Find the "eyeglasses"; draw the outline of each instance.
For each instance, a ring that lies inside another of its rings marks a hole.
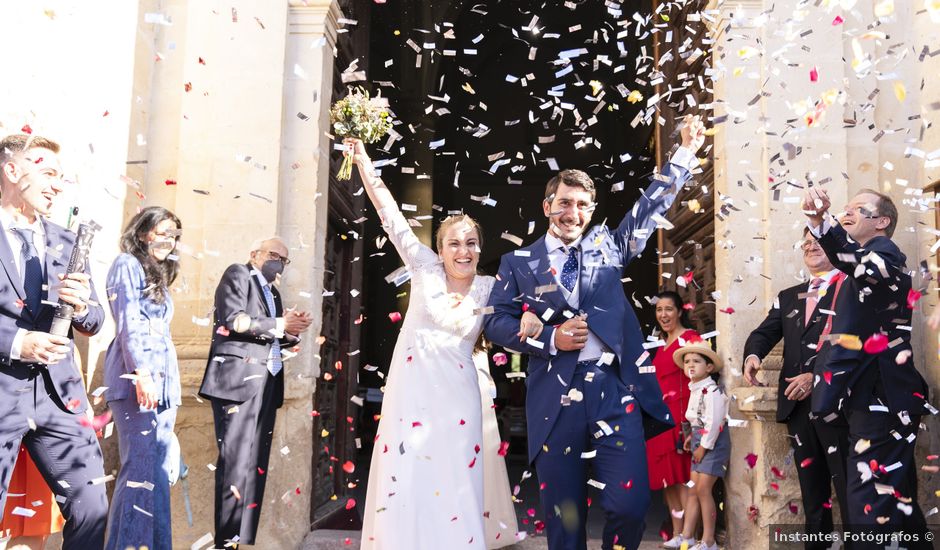
[[[801,245],[801,249],[804,251],[815,249],[822,249],[821,245],[814,239],[806,239]]]
[[[291,261],[290,259],[272,251],[261,251],[266,252],[268,259],[280,262],[285,266],[290,265]]]

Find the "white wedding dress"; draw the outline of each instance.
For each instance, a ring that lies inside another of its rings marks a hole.
[[[402,214],[393,207],[380,212],[391,241],[411,273],[410,305],[397,341],[384,390],[382,413],[374,446],[366,498],[361,549],[366,550],[436,550],[496,548],[514,543],[517,530],[504,459],[497,454],[499,445],[489,388],[482,395],[472,351],[482,329],[484,308],[495,279],[488,276],[476,276],[469,294],[461,299],[447,292],[444,268],[438,255],[420,242]],[[484,439],[484,415],[487,420]]]

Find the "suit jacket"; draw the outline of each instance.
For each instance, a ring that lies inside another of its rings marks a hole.
[[[586,312],[589,329],[611,349],[618,359],[620,379],[631,389],[643,413],[645,436],[650,438],[673,426],[674,422],[664,402],[649,355],[643,348],[643,337],[638,320],[624,293],[621,280],[628,265],[644,248],[648,239],[656,233],[655,217],[664,215],[673,202],[678,190],[691,175],[680,166],[668,163],[665,174],[654,179],[614,232],[603,225],[594,226],[585,233],[581,241],[582,259],[580,267],[580,310]],[[567,393],[578,359],[578,351],[560,351],[554,357],[549,354],[549,341],[554,331],[544,330],[538,341],[519,342],[517,335],[523,302],[548,325],[560,324],[578,312],[572,310],[559,289],[546,290],[557,284],[551,269],[544,236],[528,246],[503,256],[489,303],[495,310],[485,318],[485,333],[489,340],[503,347],[519,350],[529,355],[526,402],[530,461],[534,461],[550,432],[561,409],[561,396]]]
[[[815,348],[829,316],[819,310],[831,310],[834,295],[835,284],[830,285],[825,295],[820,299],[808,324],[805,323],[806,299],[798,297],[807,291],[807,283],[802,283],[782,290],[778,295],[766,318],[749,336],[745,342],[743,355],[745,359],[752,354],[763,360],[779,341],[784,340],[783,365],[779,376],[776,421],[787,422],[797,403],[788,399],[784,392],[789,383],[784,380],[803,373],[813,372],[813,364],[818,358]],[[840,300],[844,296],[842,288],[840,292]],[[824,348],[828,350],[828,343],[824,343]]]
[[[843,407],[868,411],[870,405],[885,405],[892,414],[903,411],[918,415],[926,414],[927,384],[915,368],[911,352],[911,327],[912,310],[907,301],[912,285],[911,277],[904,270],[906,257],[892,240],[883,236],[873,238],[863,247],[851,240],[841,225],[834,225],[818,241],[835,267],[847,275],[833,321],[832,334],[857,335],[863,343],[875,333],[885,333],[890,346],[879,354],[833,345],[827,361],[815,363],[816,384],[812,396],[812,409],[822,416]]]
[[[55,310],[52,304],[58,302],[59,275],[65,274],[71,252],[75,242],[75,234],[62,227],[43,219],[46,249],[44,264],[46,283],[43,299],[38,311],[32,311],[24,305],[26,297],[21,275],[16,269],[13,255],[21,252],[12,250],[6,238],[0,237],[0,261],[4,274],[0,279],[0,392],[11,392],[23,387],[23,382],[33,376],[36,368],[47,370],[54,391],[53,398],[62,409],[76,414],[85,412],[88,402],[79,366],[74,362],[74,344],[70,342],[69,351],[63,360],[54,365],[42,366],[11,359],[12,343],[19,329],[46,332],[50,330]],[[104,319],[104,311],[98,300],[94,284],[91,282],[91,303],[87,308],[87,314],[80,320],[74,320],[69,335],[70,340],[74,331],[87,335],[96,334],[101,327]],[[0,231],[7,230],[0,224]],[[89,273],[87,264],[85,272]]]
[[[275,339],[276,318],[283,316],[283,309],[278,289],[272,285],[271,289],[275,304],[275,312],[269,312],[260,281],[251,274],[251,264],[233,264],[226,269],[215,292],[214,329],[208,362],[199,394],[203,397],[242,403],[262,391],[268,374],[267,363],[272,343]],[[273,405],[279,408],[283,403],[284,369],[275,376],[275,395]],[[241,314],[247,314],[250,318],[249,328],[241,333],[235,331],[234,320]],[[279,340],[283,350],[300,342],[300,338],[285,333]]]

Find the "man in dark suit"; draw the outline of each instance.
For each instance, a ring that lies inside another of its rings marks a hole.
[[[283,308],[280,295],[274,283],[289,262],[288,249],[282,240],[275,237],[254,244],[248,264],[233,264],[226,269],[215,292],[214,332],[207,367],[199,394],[211,401],[219,454],[216,465],[215,510],[215,546],[221,548],[227,544],[254,544],[260,516],[277,409],[282,405],[284,390],[283,362],[289,348],[300,343],[299,335],[307,329],[312,319],[308,313]]]
[[[108,507],[101,451],[94,430],[80,421],[89,407],[80,371],[73,354],[72,329],[86,335],[97,333],[105,317],[88,273],[65,273],[76,235],[46,219],[62,186],[62,173],[58,158],[59,144],[38,136],[12,135],[0,140],[0,258],[4,274],[0,281],[0,479],[0,516],[3,510],[14,464],[22,442],[53,492],[66,520],[63,533],[65,549],[95,549],[103,547]],[[74,306],[75,313],[68,338],[49,334],[56,304],[60,299]]]
[[[847,490],[848,515],[851,526],[877,529],[883,523],[888,530],[920,534],[920,541],[904,542],[908,548],[932,548],[923,538],[927,525],[917,501],[917,472],[914,453],[921,417],[932,410],[927,401],[927,385],[913,364],[911,342],[911,318],[915,300],[911,298],[912,278],[905,270],[906,257],[891,239],[897,225],[898,211],[890,197],[873,190],[863,190],[851,199],[840,222],[829,216],[830,200],[824,190],[815,187],[807,190],[802,207],[809,220],[808,225],[833,265],[847,275],[843,288],[844,298],[837,301],[830,340],[834,343],[827,360],[814,365],[813,412],[823,417],[841,410],[847,418],[849,429],[848,483]]]
[[[803,260],[811,281],[784,289],[778,295],[766,318],[749,336],[744,346],[744,377],[750,385],[763,386],[756,378],[761,362],[782,338],[784,343],[782,368],[779,375],[776,420],[787,425],[801,491],[807,533],[831,533],[834,529],[831,507],[831,484],[835,487],[844,523],[847,523],[846,468],[848,430],[844,419],[838,413],[824,419],[812,414],[810,397],[813,383],[813,366],[815,361],[823,360],[830,347],[826,338],[831,322],[834,299],[845,300],[841,285],[845,275],[835,269],[814,237],[805,229],[802,246]],[[806,543],[806,549],[829,549],[830,542]]]
[[[682,132],[682,143],[661,176],[657,176],[614,231],[604,225],[590,226],[595,197],[594,183],[585,172],[565,169],[547,183],[543,211],[550,224],[547,234],[526,247],[503,256],[489,302],[494,312],[485,318],[485,334],[493,343],[529,354],[526,407],[529,453],[543,488],[540,495],[545,513],[549,546],[552,550],[585,549],[586,537],[588,466],[593,467],[592,485],[601,490],[600,503],[606,514],[602,546],[607,550],[617,545],[636,550],[642,537],[644,518],[650,500],[644,441],[673,425],[648,357],[637,318],[624,293],[621,279],[628,264],[641,253],[696,163],[694,154],[704,141],[704,128],[698,117],[687,117]],[[519,334],[519,320],[525,307],[539,316],[548,327],[537,333]]]

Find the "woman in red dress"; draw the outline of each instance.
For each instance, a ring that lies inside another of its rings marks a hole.
[[[662,291],[657,296],[655,314],[661,337],[665,342],[665,347],[658,350],[653,360],[657,377],[664,399],[675,422],[675,427],[647,441],[647,458],[651,491],[662,489],[665,502],[670,511],[674,535],[681,533],[683,523],[682,512],[688,489],[686,485],[690,479],[691,455],[682,449],[684,439],[681,430],[690,396],[689,379],[676,365],[672,358],[674,351],[687,341],[701,339],[697,332],[685,327],[690,324],[681,296],[672,291]],[[664,546],[668,548],[679,548],[671,545],[674,539],[666,542]]]

